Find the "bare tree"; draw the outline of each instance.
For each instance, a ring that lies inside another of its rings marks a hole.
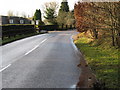
[[[44,18],[48,20],[47,21],[51,24],[56,24],[57,11],[58,7],[58,3],[56,2],[48,2],[44,4],[43,8],[44,14]]]
[[[21,16],[25,18],[27,18],[27,16],[25,12],[22,12]]]
[[[16,16],[19,16],[19,12],[16,12]]]
[[[9,16],[14,16],[13,11],[9,10],[7,14]]]
[[[54,10],[55,12],[57,10],[59,6],[58,3],[59,2],[46,2],[43,6],[43,11],[46,11],[47,8],[50,8]]]
[[[76,24],[79,32],[85,32],[89,30],[91,30],[95,39],[98,39],[99,38],[98,35],[103,38],[107,37],[111,37],[112,45],[115,46],[118,41],[119,43],[120,39],[119,32],[120,32],[119,27],[120,29],[120,12],[119,14],[120,10],[120,2],[99,2],[87,3],[83,2],[85,3],[79,3],[75,5],[75,17],[77,22]],[[118,36],[119,42],[118,39],[116,43],[116,37]]]

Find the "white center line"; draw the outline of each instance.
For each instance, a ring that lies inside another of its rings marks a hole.
[[[32,49],[26,53],[24,54],[27,55],[37,48],[38,47],[40,46],[38,45],[36,46]]]
[[[40,44],[41,44],[45,42],[47,39],[45,39],[41,42],[40,43],[39,45],[36,45],[33,49],[32,49],[26,53],[24,54],[27,55],[33,51],[37,48],[38,48]]]
[[[45,39],[41,42],[39,42],[41,43],[37,45],[32,49],[26,53],[24,54],[27,55],[37,48],[38,48],[40,44],[44,43],[47,39]],[[1,73],[3,71],[12,65],[10,64],[0,70]]]
[[[8,65],[2,69],[0,71],[1,72],[11,66],[11,64]]]
[[[44,39],[40,44],[44,43],[47,39]]]

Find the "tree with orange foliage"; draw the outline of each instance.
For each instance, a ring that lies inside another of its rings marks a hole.
[[[88,30],[92,32],[93,37],[96,39],[98,39],[100,35],[100,38],[103,37],[111,37],[112,45],[114,46],[116,45],[120,46],[120,45],[118,45],[118,41],[120,41],[120,29],[119,31],[120,25],[120,2],[78,2],[76,5],[75,3],[74,14],[76,21],[76,27],[79,32],[87,32]],[[116,39],[117,37],[117,41]]]

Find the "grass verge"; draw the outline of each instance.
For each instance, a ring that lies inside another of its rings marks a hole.
[[[119,79],[118,81],[119,76],[118,69],[120,69],[120,68],[118,68],[120,63],[118,61],[118,57],[120,54],[119,50],[113,47],[109,48],[108,47],[107,45],[102,45],[104,44],[100,45],[94,45],[89,42],[92,40],[86,37],[83,37],[79,38],[80,39],[74,41],[76,45],[80,50],[83,54],[89,65],[93,71],[94,74],[96,75],[97,79],[101,80],[105,82],[107,88],[119,88]],[[104,46],[104,48],[102,47]]]
[[[32,34],[20,35],[16,35],[15,37],[5,38],[4,39],[0,41],[0,45],[4,45],[11,42],[22,39],[28,37],[36,35],[42,34],[44,33],[30,33]]]

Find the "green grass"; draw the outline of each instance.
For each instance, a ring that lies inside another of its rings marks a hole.
[[[0,46],[2,44],[3,45],[14,41],[28,37],[40,34],[43,34],[41,33],[30,33],[32,34],[21,35],[17,35],[14,37],[7,38],[7,37],[2,40],[0,40]]]
[[[118,78],[119,77],[118,70],[118,64],[119,66],[118,57],[118,53],[120,56],[120,52],[118,52],[118,49],[113,48],[115,47],[108,48],[107,44],[104,45],[104,47],[103,49],[103,45],[98,45],[100,46],[94,45],[93,45],[89,43],[90,39],[83,37],[75,41],[76,46],[80,49],[83,54],[89,65],[93,71],[94,74],[96,75],[97,79],[101,80],[105,82],[107,88],[117,88],[119,87]]]

